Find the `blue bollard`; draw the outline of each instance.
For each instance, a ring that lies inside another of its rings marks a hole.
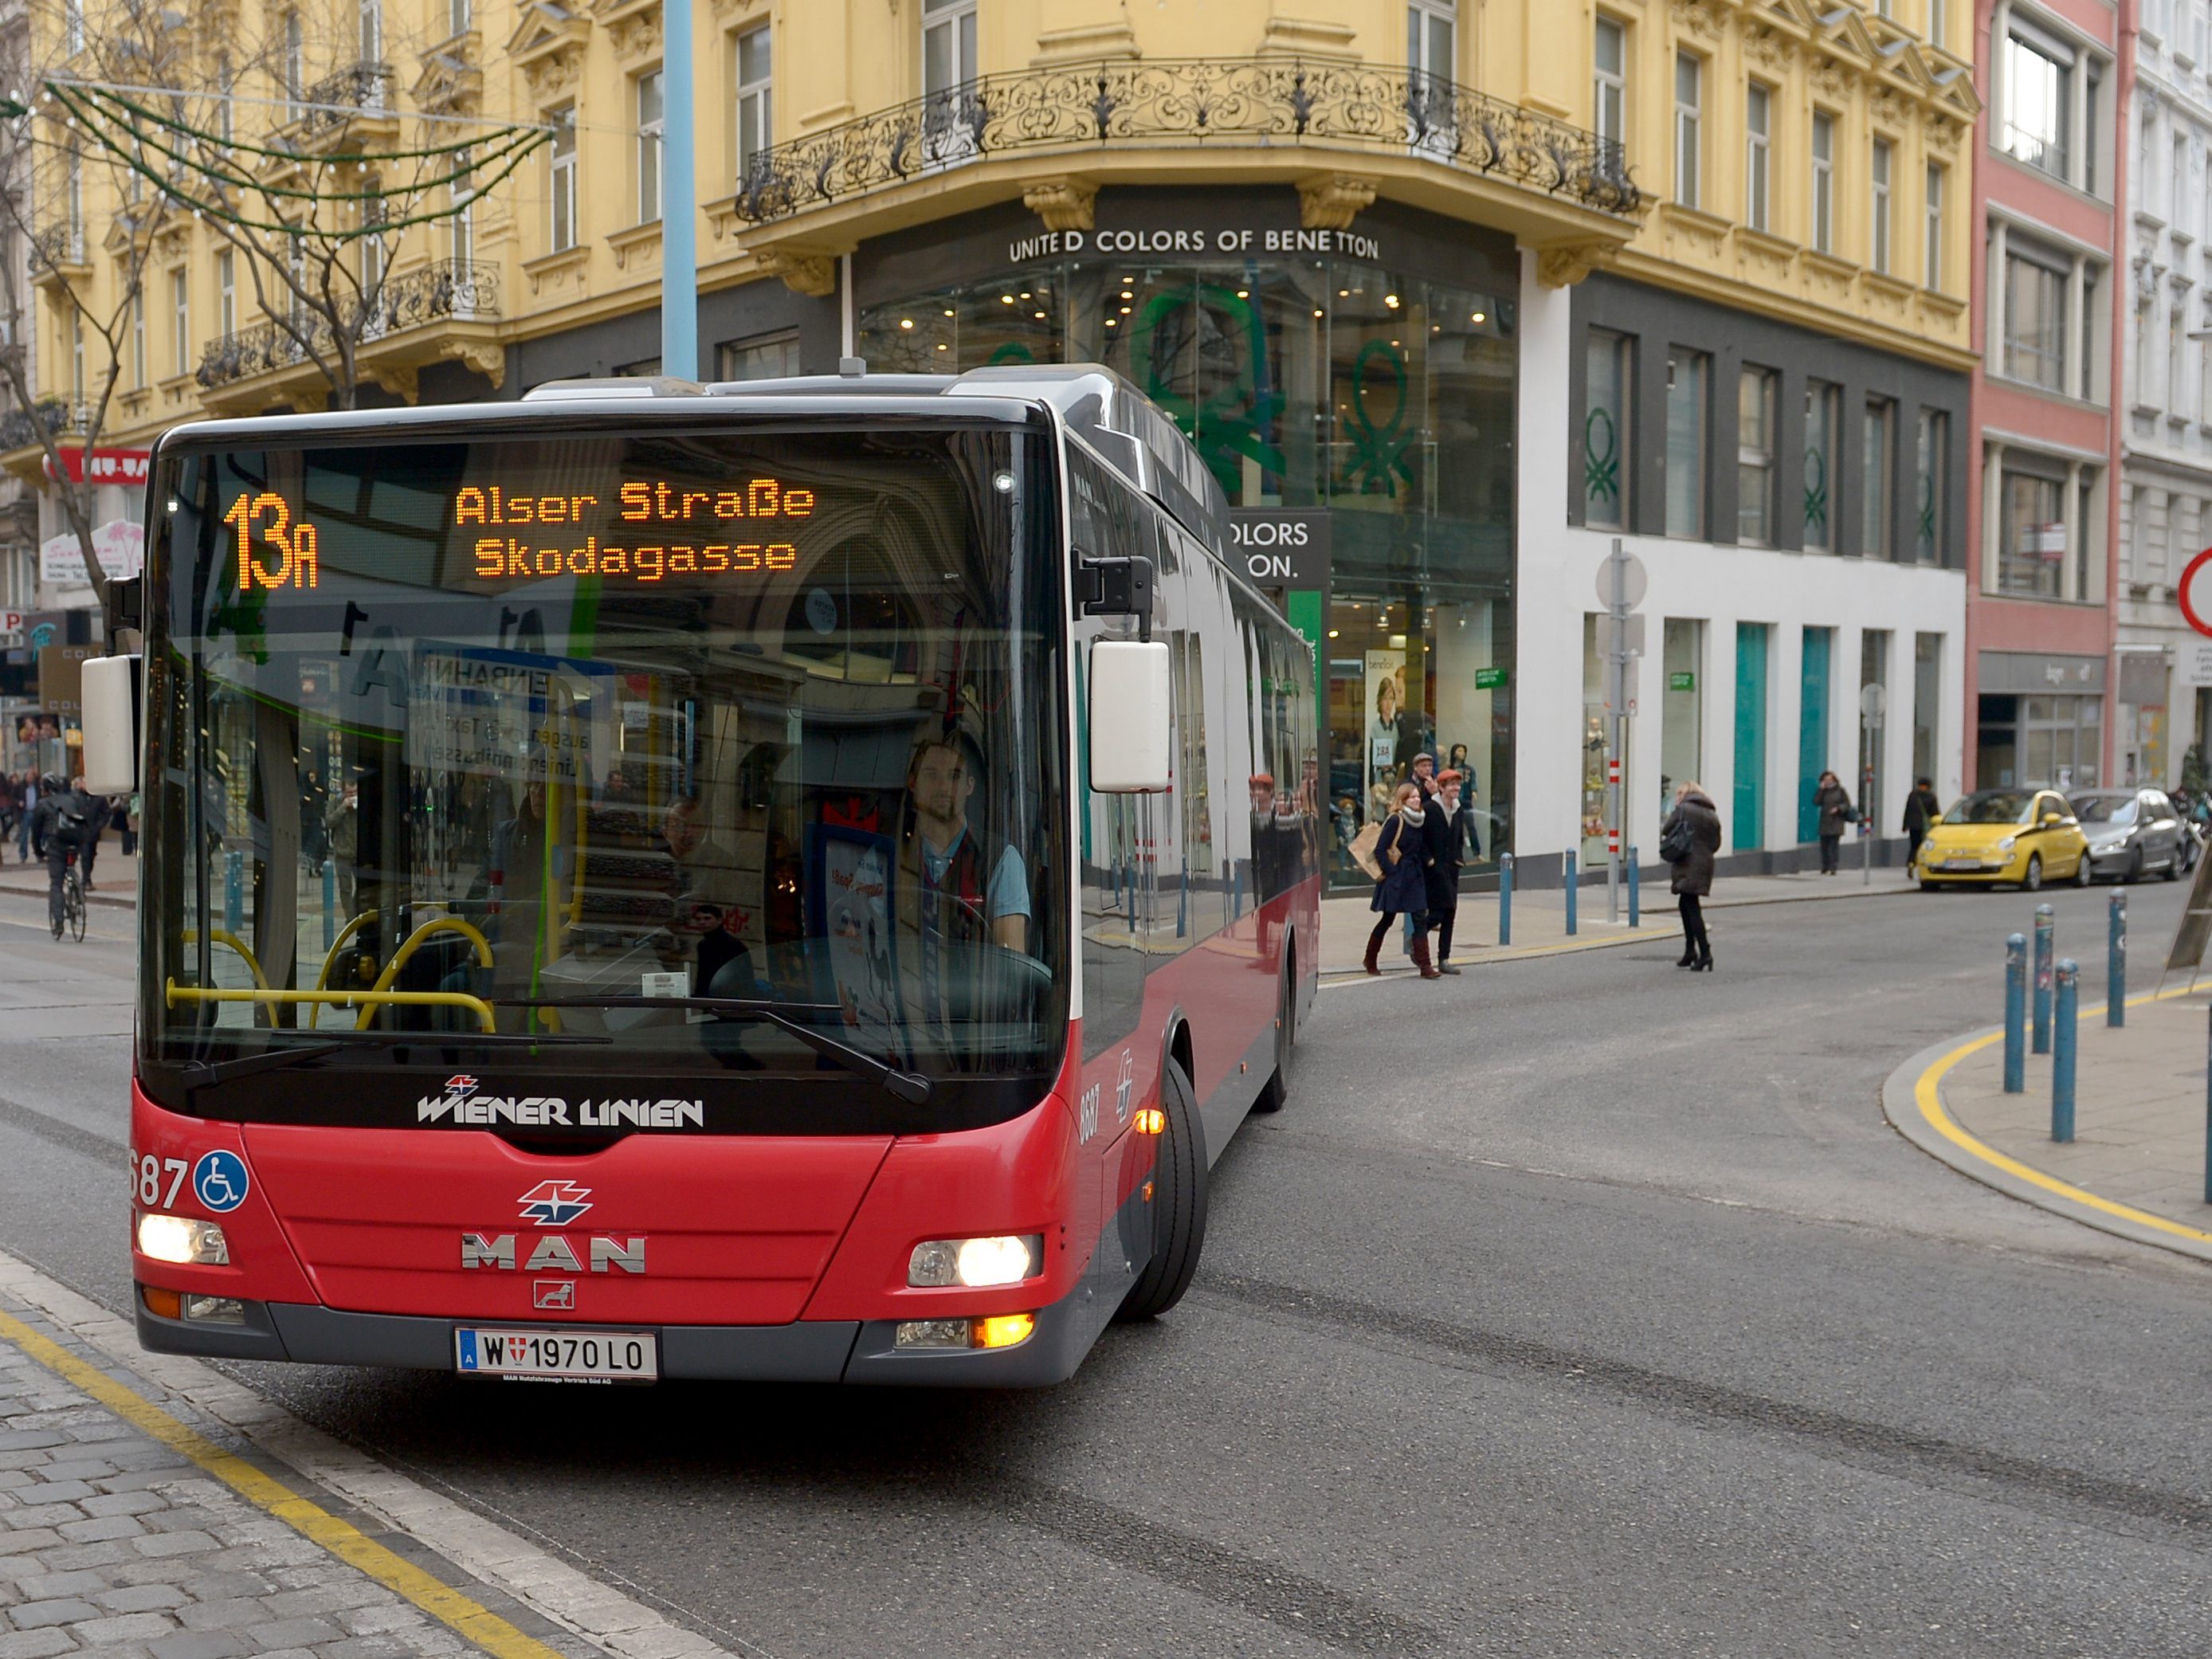
[[[243,924],[243,853],[238,850],[231,850],[225,853],[224,894],[225,929],[235,934]]]
[[[2058,963],[2056,975],[2057,1026],[2053,1054],[2051,1107],[2051,1139],[2062,1144],[2074,1141],[2075,1128],[2075,1057],[2079,969],[2070,957]]]
[[[1576,852],[1570,850],[1565,854],[1565,933],[1571,937],[1577,933],[1577,888],[1578,881]]]
[[[2033,927],[2033,1053],[2040,1055],[2051,1053],[2051,1004],[2055,921],[2052,907],[2047,903],[2037,906]]]
[[[1627,849],[1626,872],[1628,899],[1628,925],[1632,928],[1640,927],[1640,884],[1637,848],[1632,845]]]
[[[1511,944],[1511,911],[1514,882],[1515,857],[1510,852],[1502,853],[1499,859],[1498,918],[1498,944],[1502,948]]]
[[[2108,940],[2106,1023],[2109,1027],[2124,1027],[2125,1021],[2126,983],[2126,902],[2124,891],[2116,890],[2110,898],[2108,915]]]
[[[322,905],[324,916],[323,931],[323,947],[327,954],[335,943],[337,896],[336,868],[334,857],[326,857],[322,865]]]
[[[2008,937],[2006,946],[2006,980],[2004,1016],[2003,1091],[2009,1094],[2024,1092],[2024,1060],[2026,1010],[2027,941],[2024,935],[2014,933]]]

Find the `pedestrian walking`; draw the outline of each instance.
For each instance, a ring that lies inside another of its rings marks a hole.
[[[1457,975],[1462,971],[1449,962],[1455,918],[1460,875],[1467,859],[1465,821],[1460,811],[1461,774],[1449,768],[1437,775],[1438,791],[1435,806],[1425,809],[1423,829],[1430,860],[1425,867],[1426,914],[1423,926],[1437,933],[1433,963],[1438,974]]]
[[[1424,751],[1414,756],[1405,780],[1419,791],[1419,804],[1426,819],[1433,819],[1439,795],[1439,784],[1433,752]],[[1407,957],[1411,957],[1416,929],[1416,916],[1409,913],[1405,919],[1401,948]],[[1426,827],[1424,834],[1434,834],[1433,827]]]
[[[1820,852],[1820,873],[1833,876],[1838,869],[1840,841],[1847,825],[1856,820],[1857,814],[1847,793],[1832,770],[1820,773],[1813,799],[1818,812],[1818,832]]]
[[[125,857],[133,856],[137,848],[141,797],[137,791],[133,791],[128,798],[121,819],[120,851]]]
[[[1931,827],[1941,817],[1942,809],[1940,799],[1935,793],[1929,777],[1919,777],[1905,804],[1901,828],[1908,837],[1907,875],[1909,879],[1917,862],[1917,854]]]
[[[1416,928],[1410,952],[1424,979],[1442,977],[1431,963],[1419,917],[1426,901],[1425,866],[1428,854],[1424,831],[1426,817],[1415,786],[1409,782],[1399,785],[1392,797],[1392,813],[1376,841],[1374,854],[1383,873],[1377,881],[1370,908],[1381,915],[1369,940],[1363,964],[1368,975],[1379,976],[1378,953],[1393,922],[1403,915],[1413,917]]]
[[[26,773],[20,799],[20,813],[17,824],[16,836],[19,865],[30,860],[33,839],[33,821],[40,793],[39,780]]]
[[[1717,808],[1698,783],[1688,781],[1677,787],[1674,807],[1662,830],[1659,852],[1673,869],[1669,890],[1677,896],[1686,945],[1677,967],[1711,972],[1715,963],[1702,912],[1702,900],[1710,896],[1721,838],[1721,824]]]
[[[80,833],[80,852],[82,886],[88,892],[94,890],[93,872],[100,839],[111,816],[111,804],[107,797],[83,793],[81,780],[76,786],[86,805],[85,823]]]

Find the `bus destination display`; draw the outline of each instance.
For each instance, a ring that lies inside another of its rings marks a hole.
[[[500,484],[464,485],[451,495],[444,521],[455,531],[479,532],[469,538],[477,580],[516,583],[569,574],[654,582],[671,577],[789,571],[798,565],[797,527],[817,512],[814,490],[760,477],[739,487],[696,489],[665,478],[623,481],[610,502],[590,492],[520,492]],[[222,520],[234,532],[239,591],[319,586],[320,531],[280,494],[240,492]]]

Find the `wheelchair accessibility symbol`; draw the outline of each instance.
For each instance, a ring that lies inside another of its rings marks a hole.
[[[198,1161],[193,1172],[193,1190],[202,1204],[210,1212],[220,1213],[234,1210],[246,1200],[251,1181],[242,1158],[229,1151],[216,1150],[206,1153]]]

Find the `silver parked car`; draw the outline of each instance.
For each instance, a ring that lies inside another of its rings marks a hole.
[[[2144,787],[2086,792],[2069,797],[2088,843],[2094,874],[2131,882],[2154,871],[2172,881],[2189,866],[2186,827],[2173,804],[2161,789]]]

